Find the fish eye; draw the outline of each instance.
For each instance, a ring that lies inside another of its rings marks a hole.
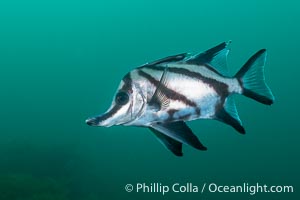
[[[123,105],[127,104],[129,100],[129,96],[126,92],[122,91],[121,91],[117,93],[115,98],[115,102],[119,105]]]

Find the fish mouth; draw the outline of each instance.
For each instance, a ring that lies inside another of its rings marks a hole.
[[[96,117],[93,118],[89,118],[85,121],[87,125],[92,126],[97,126],[99,123],[99,119],[98,121]]]

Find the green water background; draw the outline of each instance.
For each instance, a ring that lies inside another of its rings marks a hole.
[[[216,1],[181,1],[175,0],[157,1],[90,1],[67,0],[23,1],[0,1],[0,200],[31,199],[94,199],[250,199],[299,199],[300,176],[299,143],[300,135],[299,120],[299,87],[300,3],[294,0]],[[125,73],[146,62],[177,53],[203,51],[221,42],[232,40],[231,50],[228,61],[230,71],[233,75],[253,53],[262,48],[268,48],[268,57],[266,69],[266,79],[276,98],[276,103],[269,107],[240,96],[236,98],[238,111],[248,133],[241,136],[230,127],[216,121],[202,120],[190,122],[190,126],[208,148],[207,152],[198,151],[190,147],[184,146],[184,157],[180,158],[174,156],[162,147],[147,129],[130,127],[95,128],[87,126],[84,122],[87,117],[104,112],[108,107],[117,86]],[[202,195],[190,193],[170,193],[165,196],[155,193],[125,193],[124,188],[125,184],[138,182],[171,184],[177,182],[182,183],[191,182],[197,185],[213,182],[218,184],[239,185],[246,181],[250,184],[287,185],[294,185],[294,193],[286,194],[259,194],[252,196],[245,194],[206,193]]]

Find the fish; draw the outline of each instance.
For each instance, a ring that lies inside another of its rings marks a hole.
[[[88,118],[85,122],[91,126],[98,126],[109,127],[114,125],[133,126],[148,128],[161,143],[171,152],[177,156],[183,156],[182,148],[183,144],[188,145],[196,149],[205,151],[207,149],[185,122],[199,119],[213,119],[224,123],[232,127],[241,134],[245,134],[245,130],[238,114],[234,99],[234,94],[239,94],[247,97],[265,105],[270,105],[274,103],[274,96],[265,81],[265,75],[264,71],[267,54],[267,49],[262,49],[258,51],[251,57],[247,61],[234,76],[229,75],[227,67],[227,57],[230,50],[229,46],[230,42],[224,42],[212,48],[198,54],[184,53],[166,57],[149,63],[144,64],[132,70],[123,77],[115,94],[110,108],[103,114]]]

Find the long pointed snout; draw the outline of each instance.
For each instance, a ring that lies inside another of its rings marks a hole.
[[[116,114],[121,107],[119,107],[115,106],[105,113],[104,114],[89,118],[86,121],[87,124],[91,126],[102,126],[109,127],[118,124],[118,114],[116,117]]]
[[[114,125],[111,120],[110,121],[107,117],[107,114],[105,114],[98,116],[89,118],[86,120],[86,124],[88,124],[90,126],[102,126],[109,127],[113,125]]]
[[[92,117],[94,118],[89,118],[85,121],[87,125],[92,126],[97,126],[99,122],[99,121],[97,117]]]

